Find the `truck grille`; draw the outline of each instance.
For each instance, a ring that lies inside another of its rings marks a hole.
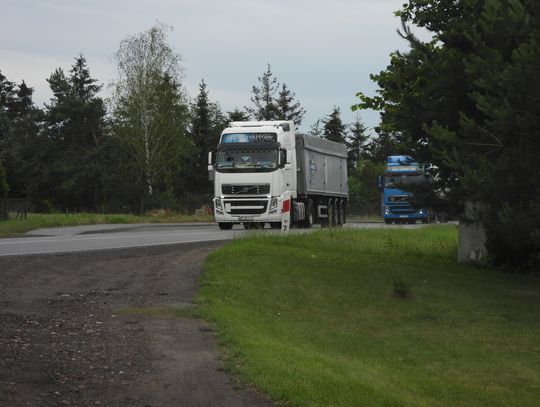
[[[224,200],[225,212],[234,215],[252,215],[265,213],[267,209],[268,204],[268,200]]]
[[[226,195],[258,195],[262,194],[267,195],[270,191],[270,184],[252,185],[245,185],[227,184],[222,186],[222,193]]]
[[[407,204],[390,204],[392,205],[387,205],[390,211],[390,213],[397,215],[405,215],[412,214],[416,213],[416,209],[413,207]]]

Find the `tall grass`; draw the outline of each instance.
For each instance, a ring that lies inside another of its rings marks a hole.
[[[335,230],[283,237],[257,237],[237,240],[208,257],[198,301],[199,310],[204,317],[213,322],[228,353],[228,366],[277,400],[284,400],[295,406],[531,406],[540,405],[540,281],[535,277],[508,274],[456,265],[456,231],[453,226],[405,230]],[[397,276],[405,283],[408,291],[406,296],[394,295]]]

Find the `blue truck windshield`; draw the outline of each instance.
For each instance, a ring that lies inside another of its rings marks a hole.
[[[278,155],[277,149],[248,149],[228,150],[218,151],[216,170],[223,172],[258,172],[273,171],[277,169]]]
[[[385,187],[392,188],[399,188],[400,185],[415,184],[420,183],[423,179],[421,173],[387,173],[385,177]]]

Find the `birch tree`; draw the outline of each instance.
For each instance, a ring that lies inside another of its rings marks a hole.
[[[182,159],[189,147],[189,143],[186,137],[186,131],[188,111],[186,97],[181,85],[181,76],[180,55],[174,52],[167,42],[167,32],[171,28],[163,25],[156,25],[148,30],[127,38],[121,42],[115,57],[118,67],[118,77],[114,85],[115,90],[113,101],[116,136],[121,138],[128,150],[139,177],[142,199],[153,196],[157,185],[167,187],[174,176],[175,169],[181,165]]]

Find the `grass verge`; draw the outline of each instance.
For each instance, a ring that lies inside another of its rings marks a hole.
[[[256,237],[236,240],[208,257],[197,302],[199,314],[215,324],[219,337],[227,352],[228,367],[276,399],[296,406],[540,406],[540,279],[531,276],[504,274],[455,264],[457,232],[451,225],[410,230],[323,230],[308,235],[279,237]]]
[[[175,223],[198,222],[212,222],[213,218],[209,216],[181,215],[167,212],[162,214],[158,213],[141,216],[126,214],[95,214],[89,213],[67,214],[28,214],[27,218],[19,220],[13,219],[4,221],[0,221],[0,237],[12,236],[36,229],[49,227],[72,226],[98,224],[117,224],[140,223]]]

